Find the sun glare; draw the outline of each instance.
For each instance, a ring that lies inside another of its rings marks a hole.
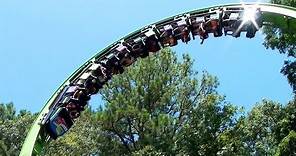
[[[243,18],[243,22],[254,21],[255,21],[255,17],[256,15],[257,9],[252,7],[245,7],[244,9]]]
[[[243,13],[242,22],[238,28],[237,32],[238,31],[240,31],[243,27],[243,26],[249,22],[251,22],[258,30],[259,28],[259,27],[256,21],[258,9],[258,7],[257,7],[260,2],[260,0],[259,0],[253,5],[246,5],[245,2],[241,1],[241,3],[244,9]]]

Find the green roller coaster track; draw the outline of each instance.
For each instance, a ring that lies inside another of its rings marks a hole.
[[[40,155],[42,152],[43,148],[48,142],[48,135],[45,131],[42,124],[40,124],[41,120],[49,113],[50,107],[54,101],[61,91],[75,79],[80,76],[91,63],[95,60],[99,60],[105,55],[109,52],[109,50],[122,40],[126,40],[133,37],[139,35],[141,32],[141,28],[131,33],[110,45],[101,51],[97,53],[82,65],[67,79],[64,82],[55,92],[47,102],[34,122],[26,138],[24,143],[20,154],[21,156]],[[193,15],[201,14],[213,9],[222,8],[232,9],[237,8],[244,10],[244,6],[260,8],[263,14],[263,23],[270,25],[290,31],[296,31],[296,8],[281,5],[267,4],[263,4],[247,3],[243,5],[241,4],[232,4],[215,6],[202,9],[195,10],[181,14],[180,15],[188,14]],[[170,17],[158,22],[154,23],[155,26],[159,25],[173,21],[175,16]]]

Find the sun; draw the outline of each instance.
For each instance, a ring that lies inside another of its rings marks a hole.
[[[255,5],[245,5],[243,2],[242,5],[244,9],[243,16],[242,26],[243,25],[249,22],[251,22],[258,30],[259,28],[259,27],[256,21],[256,20],[258,17],[258,12],[260,12],[258,3],[260,2],[256,2]]]
[[[258,19],[258,13],[260,12],[259,7],[260,0],[257,1],[253,4],[255,5],[246,5],[245,2],[241,1],[239,2],[241,3],[243,8],[244,8],[243,10],[243,14],[242,21],[240,25],[237,30],[238,31],[240,31],[243,27],[246,24],[250,22],[255,26],[258,31],[259,29],[259,27],[257,22],[256,21],[257,17]]]

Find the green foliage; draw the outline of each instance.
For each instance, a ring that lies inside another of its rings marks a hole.
[[[246,146],[247,151],[254,153],[257,155],[274,155],[277,144],[277,141],[275,137],[276,133],[276,129],[277,130],[279,126],[279,122],[283,117],[283,110],[281,105],[272,101],[263,100],[262,102],[257,104],[252,110],[249,114],[244,120],[244,124],[240,124],[242,131],[242,141]]]
[[[281,71],[284,75],[286,75],[289,82],[293,89],[294,93],[296,93],[296,63],[295,59],[296,55],[296,34],[285,30],[280,28],[265,27],[264,32],[266,35],[264,44],[267,48],[278,49],[280,53],[287,54],[290,58],[290,60],[285,61],[284,65]],[[295,117],[296,109],[295,98],[293,101],[289,102],[285,108],[283,108],[281,112],[282,118],[278,120],[278,122],[275,129],[273,138],[278,146],[276,155],[295,155],[291,150],[292,148],[296,149],[295,144],[290,144],[290,139],[293,143],[293,137],[295,133],[296,127],[296,121]],[[271,3],[280,4],[289,6],[296,7],[296,0],[271,0]]]
[[[165,155],[184,153],[185,154],[197,153],[204,154],[214,154],[217,152],[214,141],[218,142],[213,135],[217,135],[227,127],[231,127],[234,122],[232,118],[236,111],[236,108],[224,102],[223,96],[218,95],[216,91],[218,84],[217,78],[214,77],[205,72],[201,76],[200,80],[197,79],[197,73],[193,71],[192,66],[193,62],[188,55],[183,55],[183,62],[178,62],[176,55],[169,49],[165,49],[155,56],[138,61],[133,68],[128,69],[124,74],[113,78],[106,88],[101,91],[103,98],[107,101],[105,109],[98,113],[98,119],[104,132],[109,133],[114,139],[114,147],[110,146],[109,149],[115,149],[119,143],[122,153],[128,154],[148,147],[152,147]],[[191,136],[191,134],[196,134],[196,136]],[[207,145],[211,147],[203,147]]]
[[[296,57],[296,34],[294,33],[290,33],[289,31],[279,28],[274,28],[270,26],[264,28],[264,32],[266,35],[264,44],[267,48],[278,49],[280,53],[284,53],[288,55],[289,56]],[[292,7],[296,7],[296,3],[295,0],[271,0],[270,2],[272,3],[290,6]]]
[[[12,103],[7,103],[9,104],[0,104],[0,123],[2,120],[2,122],[6,120],[13,120],[15,116],[15,114],[16,112],[14,107]]]
[[[16,115],[15,106],[11,103],[7,104],[0,104],[0,155],[18,155],[23,142],[24,141],[25,135],[30,127],[35,117],[31,113],[26,111],[21,111],[20,115]]]
[[[287,55],[292,57],[296,57],[296,48],[295,50],[296,44],[295,42],[296,38],[296,34],[283,30],[282,29],[269,26],[265,26],[267,27],[264,27],[264,33],[266,34],[265,39],[264,45],[268,48],[274,49],[278,49],[280,53],[287,54]]]
[[[224,151],[227,143],[225,139],[230,135],[228,133],[232,132],[235,124],[234,116],[236,109],[233,105],[223,103],[224,98],[218,95],[212,94],[205,97],[198,106],[190,115],[188,124],[182,126],[185,126],[181,130],[181,134],[179,140],[179,146],[182,150],[184,152],[190,155],[196,155],[194,154],[203,155],[216,155]]]
[[[289,80],[290,85],[292,86],[294,93],[296,93],[296,61],[285,61],[284,67],[282,68],[281,72],[285,75],[286,75],[288,80]],[[296,40],[295,41],[296,43]]]
[[[296,135],[295,131],[290,131],[289,135],[285,137],[279,145],[276,155],[277,156],[283,156],[292,155],[296,155]]]
[[[263,43],[266,48],[277,49],[278,49],[280,53],[286,54],[290,56],[291,60],[285,61],[284,65],[281,71],[287,78],[289,82],[293,89],[294,93],[296,93],[296,63],[295,59],[296,55],[296,34],[280,28],[275,28],[271,26],[265,26],[263,30],[264,34],[266,35],[265,38],[264,43]],[[272,3],[285,5],[289,6],[296,7],[296,1],[294,0],[271,0],[270,2]]]
[[[165,155],[163,153],[158,151],[152,146],[146,146],[140,150],[136,151],[132,153],[132,156],[161,156]]]

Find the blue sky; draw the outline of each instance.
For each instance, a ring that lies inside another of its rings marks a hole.
[[[1,73],[0,82],[0,102],[6,103],[12,101],[18,110],[27,109],[33,112],[39,111],[46,101],[62,82],[77,68],[92,55],[123,36],[143,26],[176,14],[200,8],[222,4],[239,2],[239,0],[222,0],[218,3],[214,1],[188,0],[184,1],[164,0],[158,1],[114,0],[103,1],[95,0],[65,0],[61,1],[53,0],[36,1],[30,0],[25,1],[13,0],[0,0],[0,69]],[[199,44],[199,40],[192,41],[188,45],[180,44],[173,49],[180,55],[188,52],[195,60],[195,70],[206,70],[220,79],[219,91],[227,96],[227,100],[248,109],[263,98],[271,99],[285,104],[292,96],[291,90],[285,78],[279,72],[285,58],[274,51],[267,50],[262,46],[263,36],[259,34],[253,39],[224,37],[220,38],[211,38],[202,45]],[[97,105],[101,102],[98,96],[91,100],[92,105]]]

